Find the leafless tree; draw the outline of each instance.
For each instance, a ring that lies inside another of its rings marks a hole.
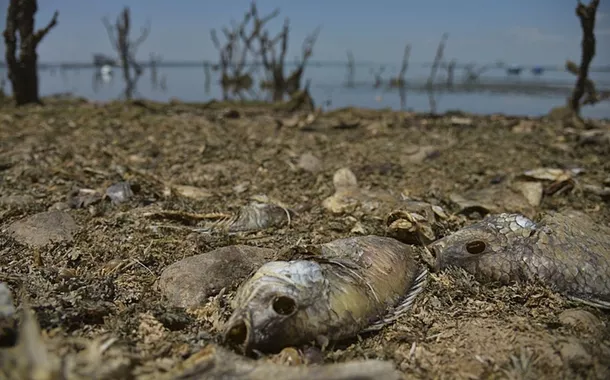
[[[454,74],[455,68],[457,63],[455,59],[452,59],[447,66],[447,87],[450,89],[454,88],[453,87],[454,78]]]
[[[211,89],[211,72],[210,63],[206,61],[203,65],[204,71],[204,89],[206,94],[210,94],[209,93]]]
[[[142,74],[144,70],[135,58],[138,47],[145,41],[149,34],[150,30],[150,23],[141,28],[140,36],[133,41],[130,36],[131,28],[130,10],[129,7],[125,7],[116,20],[113,26],[106,17],[102,19],[112,45],[119,56],[125,85],[124,95],[126,99],[131,99],[136,89],[137,82]]]
[[[347,74],[346,87],[351,88],[353,88],[355,84],[354,85],[355,79],[355,60],[353,55],[351,51],[348,50],[347,53]]]
[[[444,33],[441,38],[441,40],[439,43],[434,61],[432,65],[430,75],[427,82],[427,86],[430,87],[433,85],[436,75],[438,68],[443,58],[444,51],[448,37],[448,33]]]
[[[486,71],[493,67],[502,67],[497,64],[495,65],[483,65],[477,68],[475,63],[470,63],[464,67],[465,74],[463,79],[466,84],[471,84],[476,82],[480,76]]]
[[[371,69],[371,72],[374,77],[374,82],[373,87],[376,88],[382,87],[381,86],[383,82],[383,78],[382,76],[385,71],[385,66],[382,65],[377,68],[377,70]]]
[[[289,39],[290,23],[288,18],[286,18],[281,32],[274,37],[270,37],[269,33],[265,29],[259,38],[259,53],[268,78],[264,87],[271,88],[273,101],[279,101],[283,100],[285,94],[290,96],[301,89],[302,76],[308,61],[312,55],[314,46],[320,31],[319,27],[314,30],[310,35],[306,36],[302,46],[301,57],[296,59],[295,65],[295,69],[286,77],[284,72]]]
[[[581,106],[587,104],[594,104],[610,97],[610,93],[598,93],[592,80],[588,78],[589,67],[596,53],[596,41],[594,32],[596,12],[599,4],[599,0],[591,0],[591,2],[586,6],[579,1],[575,11],[580,21],[583,35],[581,45],[581,62],[579,66],[570,61],[566,61],[566,69],[577,76],[577,80],[571,97],[569,101],[569,105],[572,111],[578,115],[580,111]]]
[[[149,53],[149,58],[150,76],[152,88],[156,90],[159,86],[158,71],[158,66],[162,59],[161,55],[153,53]]]
[[[411,45],[407,44],[405,47],[401,64],[401,67],[399,73],[396,78],[392,78],[390,81],[390,87],[402,88],[405,87],[406,83],[405,75],[408,68],[408,63],[411,49]]]
[[[244,15],[242,21],[238,24],[235,22],[231,22],[231,28],[223,27],[221,30],[225,40],[224,43],[221,43],[216,30],[211,30],[211,38],[220,55],[218,65],[221,72],[221,85],[223,89],[223,97],[226,101],[230,92],[234,94],[239,95],[241,91],[250,89],[253,84],[252,74],[256,66],[252,64],[247,72],[246,70],[247,60],[249,53],[253,53],[253,44],[262,34],[264,25],[271,20],[279,15],[279,8],[264,17],[259,17],[256,5],[253,1],[250,8]]]
[[[8,68],[8,76],[12,86],[12,92],[17,105],[22,105],[30,103],[42,103],[39,96],[37,63],[37,49],[38,45],[51,29],[57,25],[58,12],[56,11],[47,26],[36,32],[34,16],[38,9],[36,0],[10,0],[7,8],[6,25],[3,35],[6,48],[5,57]]]

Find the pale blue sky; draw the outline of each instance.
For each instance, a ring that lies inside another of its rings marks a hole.
[[[412,43],[412,62],[431,62],[442,32],[450,34],[445,56],[462,62],[473,61],[481,63],[502,60],[508,63],[533,64],[563,64],[567,57],[578,61],[581,32],[578,17],[573,13],[577,0],[380,0],[373,1],[356,0],[258,0],[259,13],[264,14],[279,6],[281,10],[280,17],[269,25],[278,31],[285,16],[292,20],[290,60],[298,53],[304,36],[320,24],[322,30],[314,51],[314,60],[345,60],[346,50],[352,50],[357,60],[381,62],[400,62],[405,42]],[[216,60],[218,55],[209,37],[209,29],[224,26],[232,19],[239,20],[251,1],[245,0],[39,0],[38,28],[46,24],[56,8],[60,13],[58,26],[48,35],[39,48],[40,62],[90,61],[93,53],[113,53],[100,18],[107,15],[112,21],[125,4],[132,9],[134,32],[149,19],[152,27],[149,38],[140,47],[138,58],[147,59],[150,52],[161,54],[165,60]],[[601,1],[596,29],[598,40],[598,52],[593,65],[606,65],[610,63],[610,1]],[[4,24],[7,0],[0,0],[0,20]]]

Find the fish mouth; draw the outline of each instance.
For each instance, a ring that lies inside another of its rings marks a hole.
[[[248,312],[236,312],[229,320],[225,328],[223,339],[225,343],[235,347],[241,348],[245,354],[249,349],[252,342],[251,319]]]

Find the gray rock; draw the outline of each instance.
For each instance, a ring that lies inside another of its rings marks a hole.
[[[4,196],[0,197],[0,205],[7,206],[25,206],[35,203],[35,198],[30,195],[11,195],[9,196]]]
[[[10,290],[4,282],[0,282],[0,319],[14,318],[15,312],[15,308],[13,302],[12,295]]]
[[[208,297],[216,295],[223,288],[231,289],[236,287],[250,274],[264,263],[273,259],[274,250],[243,245],[235,245],[217,249],[213,251],[189,257],[179,261],[165,268],[158,281],[158,288],[172,305],[180,307],[190,307],[200,305],[206,302]]]
[[[306,152],[300,156],[297,166],[302,169],[309,172],[315,173],[320,171],[322,165],[320,160],[310,152]]]
[[[601,333],[603,328],[603,324],[595,315],[588,311],[581,309],[569,309],[560,313],[558,317],[561,323],[565,325],[570,326],[577,329],[582,329],[587,330],[593,333]]]
[[[128,182],[120,182],[115,184],[114,184],[107,188],[105,194],[106,197],[110,198],[111,202],[115,205],[126,202],[131,199],[134,195],[131,184]]]
[[[61,211],[49,211],[36,214],[17,221],[10,225],[7,230],[17,241],[35,247],[41,247],[51,242],[72,241],[74,234],[78,231],[78,226],[74,220],[68,213]]]

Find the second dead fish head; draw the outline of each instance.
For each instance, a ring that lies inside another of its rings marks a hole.
[[[531,220],[523,216],[515,214],[501,214],[487,217],[481,221],[434,242],[429,247],[435,258],[435,271],[451,266],[460,267],[478,277],[483,277],[500,281],[509,281],[511,277],[515,275],[511,265],[525,253],[516,251],[528,249],[527,239],[536,231],[536,224]]]
[[[299,260],[297,261],[280,261],[270,262],[262,266],[238,291],[234,300],[235,310],[226,325],[224,339],[231,344],[239,346],[246,352],[253,348],[259,348],[263,346],[265,350],[280,350],[285,342],[301,340],[303,332],[308,330],[306,324],[320,322],[315,318],[308,318],[308,314],[316,313],[315,306],[320,299],[325,297],[326,281],[321,267],[316,261]]]

